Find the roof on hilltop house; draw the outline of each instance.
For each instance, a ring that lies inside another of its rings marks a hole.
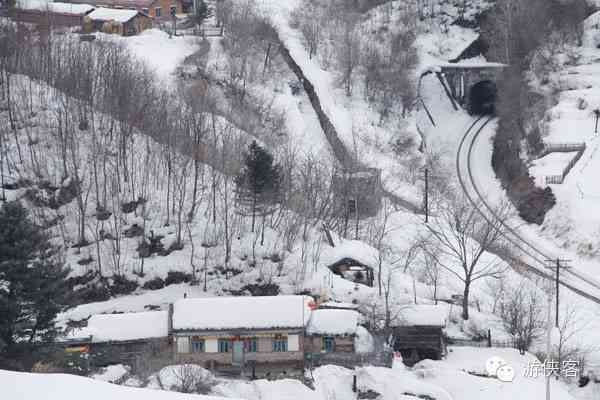
[[[18,0],[16,3],[16,8],[24,10],[47,12],[74,15],[84,15],[93,10],[95,7],[88,4],[84,4],[82,3],[78,4],[58,2],[52,2],[45,0]]]
[[[156,0],[69,0],[73,3],[86,3],[91,4],[97,6],[111,7],[132,8],[147,8],[151,6]]]
[[[417,326],[440,327],[445,327],[447,324],[448,312],[446,307],[435,305],[413,305],[402,309],[400,312],[400,321],[395,325],[400,326]]]
[[[304,327],[310,316],[311,311],[309,304],[313,299],[306,296],[288,296],[231,297],[194,298],[177,300],[173,306],[173,330],[209,330],[299,328]]]
[[[368,266],[372,266],[376,264],[379,256],[379,252],[376,249],[361,241],[353,240],[342,240],[337,243],[335,247],[328,247],[324,248],[321,257],[325,265],[331,265],[346,258],[350,258]]]
[[[167,337],[169,333],[168,320],[168,311],[150,311],[146,312],[111,314],[98,314],[91,316],[86,327],[71,332],[66,339],[81,339],[91,337],[92,343],[96,343],[128,341]]]
[[[113,9],[107,8],[97,8],[88,15],[89,18],[95,21],[113,21],[123,23],[128,22],[139,14],[141,15],[138,11],[134,10]]]
[[[358,320],[359,315],[357,311],[338,309],[317,309],[312,312],[307,328],[307,334],[312,335],[326,335],[339,336],[353,335],[357,334]]]

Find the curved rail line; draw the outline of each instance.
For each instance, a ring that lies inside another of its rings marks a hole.
[[[461,157],[466,141],[480,121],[484,120],[484,123],[479,126],[469,144],[467,155],[467,166],[468,178],[473,189],[480,201],[494,219],[497,219],[506,230],[501,234],[513,245],[538,263],[544,266],[546,260],[551,258],[539,250],[533,245],[523,238],[510,226],[503,220],[498,215],[485,199],[476,185],[473,176],[471,164],[471,157],[475,143],[477,139],[483,130],[495,117],[479,117],[468,128],[460,142],[456,157],[456,169],[459,182],[463,191],[470,202],[488,223],[492,223],[487,214],[480,208],[475,200],[469,192],[461,171]],[[584,290],[574,286],[563,279],[560,280],[560,284],[581,296],[600,305],[600,298],[589,293]],[[574,272],[570,270],[566,270],[563,276],[567,274],[578,279],[595,288],[600,290],[600,284],[592,278],[585,275],[579,272]],[[513,257],[525,268],[529,271],[544,278],[552,280],[555,279],[552,275],[524,261]],[[508,231],[514,238],[507,234]],[[540,255],[544,259],[539,259]]]

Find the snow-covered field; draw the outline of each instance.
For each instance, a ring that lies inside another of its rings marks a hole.
[[[131,400],[223,400],[222,397],[195,395],[120,386],[98,380],[71,375],[55,374],[32,374],[0,370],[0,387],[2,387],[2,398],[9,400],[77,400],[85,399],[90,400],[124,399]]]

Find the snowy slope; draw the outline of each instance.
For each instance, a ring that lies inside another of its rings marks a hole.
[[[53,374],[31,374],[0,370],[0,385],[2,389],[2,398],[9,400],[79,400],[83,399],[92,400],[122,399],[133,400],[223,400],[221,397],[174,393],[170,392],[126,387],[71,375]]]

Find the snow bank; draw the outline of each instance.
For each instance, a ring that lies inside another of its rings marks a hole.
[[[368,330],[362,326],[357,326],[356,331],[356,335],[354,341],[354,347],[356,353],[369,353],[374,351],[374,338]]]
[[[124,341],[142,339],[168,337],[168,312],[164,311],[154,311],[152,312],[147,312],[116,314],[107,314],[93,315],[88,321],[88,326],[73,332],[68,338],[81,338],[92,337],[92,342],[96,343],[114,341]]]
[[[250,329],[299,328],[304,326],[310,315],[308,304],[313,299],[305,296],[262,296],[260,297],[222,297],[191,299],[180,299],[174,303],[173,326],[174,330],[195,329],[201,330],[245,328]]]
[[[98,8],[88,15],[92,20],[103,21],[114,21],[124,23],[132,19],[138,14],[138,10],[127,10],[103,8]]]
[[[446,308],[444,307],[433,305],[414,305],[401,310],[400,320],[400,325],[405,326],[428,326],[445,327],[447,323],[447,318],[448,314]]]
[[[92,375],[93,379],[112,383],[117,382],[121,380],[130,373],[129,367],[127,367],[122,364],[117,364],[115,365],[110,365],[102,369],[99,373]]]
[[[198,365],[190,364],[182,364],[180,365],[173,365],[162,368],[159,372],[149,377],[149,383],[147,387],[154,389],[171,390],[175,391],[182,382],[182,378],[194,379],[195,383],[203,383],[210,386],[215,380],[213,374],[208,370]]]
[[[13,400],[31,400],[42,399],[79,400],[83,399],[88,400],[124,399],[131,400],[224,400],[221,397],[185,394],[155,390],[126,387],[72,375],[56,374],[38,374],[24,373],[0,370],[0,387],[2,387],[2,399]]]
[[[312,312],[307,328],[307,334],[312,335],[355,335],[357,330],[359,312],[349,310],[323,309],[319,309]]]

